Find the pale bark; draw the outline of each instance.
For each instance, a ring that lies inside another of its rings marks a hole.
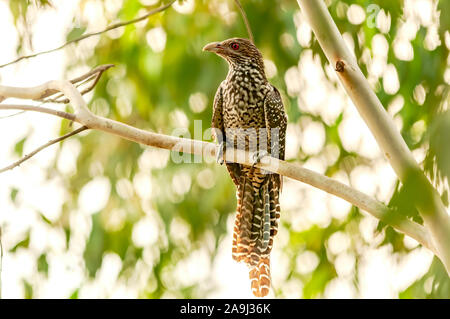
[[[388,114],[365,78],[352,54],[347,47],[337,27],[322,0],[298,0],[299,6],[306,17],[319,43],[332,66],[336,67],[336,72],[344,88],[350,97],[392,166],[400,180],[404,183],[412,180],[417,186],[419,197],[413,199],[417,208],[424,220],[425,226],[430,232],[433,241],[449,274],[450,274],[450,218],[437,192],[421,170],[395,125],[392,118]]]

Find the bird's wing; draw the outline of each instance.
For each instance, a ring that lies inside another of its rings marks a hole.
[[[285,156],[285,143],[287,123],[287,116],[285,112],[284,106],[279,92],[273,85],[271,90],[266,96],[264,102],[264,110],[265,114],[266,128],[270,128],[269,133],[269,139],[271,143],[271,156],[284,160]]]
[[[212,122],[211,126],[213,130],[212,131],[214,139],[220,143],[221,142],[225,140],[224,134],[223,119],[223,97],[222,90],[223,92],[222,86],[223,81],[217,90],[214,98],[213,107],[213,111]],[[221,134],[221,136],[218,135]]]
[[[212,125],[211,123],[212,130],[212,134],[215,140],[219,143],[223,143],[224,151],[226,151],[226,138],[223,120],[223,90],[224,82],[222,82],[219,87],[215,95],[213,104],[213,108]],[[235,185],[241,185],[240,176],[240,165],[235,163],[226,163],[227,168],[232,179]]]

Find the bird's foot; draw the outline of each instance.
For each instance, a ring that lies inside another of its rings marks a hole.
[[[223,141],[219,143],[218,147],[218,151],[216,157],[216,162],[221,165],[223,165],[225,161],[224,154],[224,143]]]
[[[252,166],[254,166],[259,163],[262,161],[260,160],[267,156],[269,156],[269,153],[265,150],[259,150],[261,151],[257,151],[251,154],[251,158]]]

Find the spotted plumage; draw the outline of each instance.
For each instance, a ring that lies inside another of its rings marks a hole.
[[[248,39],[235,38],[206,45],[203,50],[216,53],[227,61],[229,65],[229,71],[225,80],[220,85],[214,98],[212,125],[217,139],[224,147],[225,151],[235,148],[242,149],[259,154],[263,151],[267,151],[271,156],[284,159],[285,138],[287,119],[280,94],[277,89],[268,82],[264,70],[264,65],[262,56],[258,49]],[[270,254],[273,244],[273,239],[277,232],[278,222],[280,215],[279,197],[282,184],[281,176],[263,171],[253,166],[246,166],[235,163],[225,163],[232,179],[237,188],[237,210],[233,235],[232,256],[234,260],[246,263],[250,269],[249,275],[253,294],[259,297],[267,296],[270,288]]]

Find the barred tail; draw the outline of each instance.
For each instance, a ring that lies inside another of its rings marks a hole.
[[[258,297],[263,297],[268,294],[270,287],[270,253],[272,248],[274,235],[277,233],[278,224],[278,220],[280,216],[279,195],[281,184],[281,180],[280,176],[276,174],[264,175],[260,174],[252,176],[252,183],[246,174],[241,174],[239,182],[237,192],[238,203],[234,229],[232,254],[234,260],[245,262],[250,268],[250,275],[252,292]]]
[[[252,293],[257,297],[262,297],[266,296],[269,292],[271,283],[270,274],[270,260],[268,255],[267,258],[261,258],[258,265],[252,268],[249,273],[249,277],[251,281],[251,285]]]
[[[262,248],[262,249],[266,250],[269,244],[270,234],[271,219],[270,221],[270,200],[269,183],[265,183],[263,187],[263,196],[264,210],[263,227]]]
[[[254,242],[254,234],[252,237],[252,222],[254,215],[254,211],[258,211],[258,199],[256,198],[257,203],[255,203],[255,191],[250,180],[243,174],[239,179],[239,184],[237,188],[237,210],[234,229],[233,238],[232,255],[234,260],[238,261],[243,261],[247,264]]]

